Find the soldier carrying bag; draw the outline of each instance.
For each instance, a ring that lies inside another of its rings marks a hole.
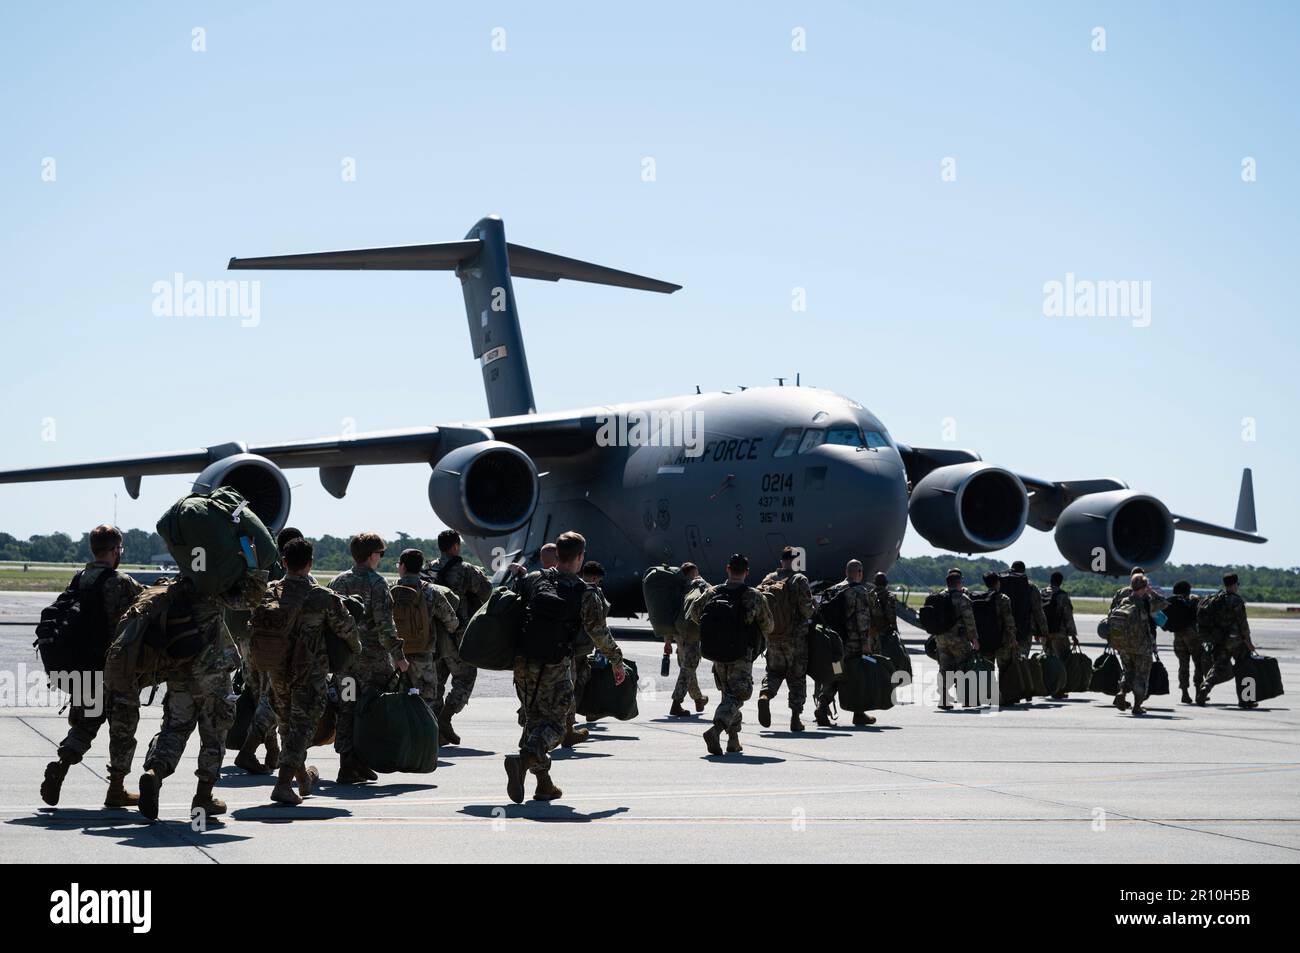
[[[1227,591],[1221,590],[1201,600],[1197,609],[1196,620],[1200,638],[1214,645],[1222,644],[1229,636],[1233,623],[1233,615]]]
[[[574,642],[582,627],[581,616],[581,603],[587,586],[579,580],[575,582],[562,578],[556,569],[542,571],[533,584],[524,607],[524,619],[519,641],[519,653],[528,659],[546,664],[557,664],[571,655]]]
[[[782,640],[790,638],[794,630],[796,621],[796,595],[791,578],[778,580],[759,587],[759,590],[767,601],[773,618],[773,638]]]
[[[655,634],[666,639],[672,638],[677,632],[687,586],[685,576],[679,568],[667,565],[653,566],[646,571],[642,584],[643,594],[650,623]]]
[[[248,569],[269,570],[276,561],[278,554],[274,539],[261,520],[248,506],[248,501],[235,489],[224,485],[206,494],[194,493],[181,498],[159,519],[156,529],[183,575],[192,580],[196,592],[202,595],[216,595],[230,590]]]
[[[134,692],[143,686],[158,685],[206,647],[207,641],[194,621],[185,578],[147,588],[123,615],[105,657],[104,667],[105,685],[110,691]]]
[[[927,596],[919,612],[919,618],[924,631],[933,636],[942,634],[952,629],[957,623],[957,617],[950,590],[944,589],[932,593]]]
[[[524,601],[520,595],[506,587],[498,587],[466,624],[460,647],[461,660],[478,668],[496,671],[508,671],[513,669],[516,656],[519,633],[524,623]]]
[[[103,587],[114,571],[102,570],[91,586],[84,588],[80,586],[84,570],[78,572],[52,605],[43,610],[33,645],[37,650],[52,686],[75,673],[100,671],[103,667],[105,654],[113,636],[109,628],[103,597]]]
[[[997,612],[997,603],[998,591],[990,590],[970,597],[980,646],[980,654],[991,658],[1002,646],[1003,635]]]
[[[746,590],[742,586],[731,590],[724,588],[717,589],[701,614],[700,624],[701,652],[703,657],[711,662],[726,663],[735,662],[747,654],[755,646],[755,638],[744,618],[743,594]]]
[[[1013,618],[1015,622],[1018,639],[1022,641],[1029,641],[1031,634],[1032,616],[1030,583],[1028,577],[1022,574],[1013,572],[999,573],[1000,585],[999,590],[1011,600]]]

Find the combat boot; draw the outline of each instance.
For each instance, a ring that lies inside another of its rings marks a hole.
[[[1139,703],[1135,703],[1132,707],[1132,715],[1137,716],[1144,715],[1148,712]]]
[[[1126,711],[1131,707],[1125,697],[1125,693],[1120,693],[1115,696],[1113,703],[1114,707],[1122,711]]]
[[[876,719],[863,711],[854,711],[852,725],[860,727],[875,724]]]
[[[142,815],[147,818],[153,820],[157,820],[159,809],[159,796],[162,779],[152,769],[148,769],[141,776],[139,780],[139,796],[138,807]]]
[[[570,725],[566,730],[565,734],[561,742],[561,746],[567,749],[571,749],[577,744],[581,743],[587,740],[589,736],[589,731],[585,728],[577,728]]]
[[[70,765],[61,760],[48,763],[40,789],[41,798],[47,805],[54,806],[58,804],[62,785]]]
[[[293,789],[292,782],[294,781],[296,772],[290,768],[281,768],[278,772],[276,784],[270,796],[271,801],[290,806],[296,806],[302,803],[302,797]]]
[[[267,775],[271,773],[269,768],[258,760],[255,753],[260,744],[260,739],[249,737],[234,759],[233,764],[251,775]]]
[[[139,795],[125,789],[123,775],[109,775],[109,785],[103,806],[110,808],[123,808],[137,805],[140,799]]]
[[[1192,698],[1189,693],[1188,689],[1184,687],[1181,694],[1181,703],[1183,704],[1190,705],[1194,703]]]
[[[1198,706],[1203,707],[1208,703],[1209,691],[1202,687],[1198,687],[1194,703]]]
[[[369,780],[368,776],[360,770],[354,755],[350,753],[341,756],[339,773],[336,778],[336,783],[346,785],[358,784]]]
[[[274,729],[266,735],[265,741],[266,755],[264,764],[269,773],[278,771],[280,763],[281,752],[278,739],[278,733]]]
[[[728,730],[728,742],[726,748],[727,754],[740,753],[744,751],[743,746],[740,741],[739,734],[739,730]]]
[[[765,728],[770,728],[771,724],[770,701],[766,694],[760,694],[758,701],[758,717],[760,725]]]
[[[461,740],[459,736],[454,730],[452,726],[452,715],[445,710],[439,719],[439,738],[440,744],[456,746],[460,744]]]
[[[319,770],[314,766],[306,766],[295,773],[295,778],[299,786],[299,793],[302,798],[310,796],[319,780]]]
[[[354,763],[357,770],[363,777],[367,781],[376,781],[380,778],[374,770],[354,756]]]
[[[791,717],[790,728],[791,732],[803,732],[805,727],[800,718],[800,713],[796,711],[791,711]]]
[[[828,705],[822,704],[817,707],[814,713],[815,723],[820,727],[832,727],[833,723],[830,716],[830,710]]]
[[[689,712],[683,707],[680,699],[673,698],[672,704],[668,713],[670,717],[689,717]]]
[[[214,781],[199,781],[196,791],[191,803],[191,813],[196,809],[201,809],[209,817],[220,815],[225,813],[227,809],[225,802],[213,796]]]
[[[537,785],[532,799],[540,801],[550,801],[560,798],[563,792],[551,780],[549,771],[536,773]]]
[[[694,701],[694,705],[696,713],[702,713],[709,702],[708,696],[702,696]]]
[[[532,756],[521,753],[517,755],[505,755],[504,765],[507,776],[507,794],[511,801],[517,804],[522,803],[524,796],[524,784],[526,772],[533,762]]]
[[[709,754],[720,757],[723,753],[720,743],[721,726],[716,723],[703,733],[703,735]]]

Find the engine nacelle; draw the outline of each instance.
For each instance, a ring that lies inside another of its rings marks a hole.
[[[1132,490],[1113,490],[1081,496],[1063,510],[1057,520],[1054,537],[1059,551],[1077,569],[1119,576],[1127,574],[1136,566],[1148,567],[1162,564],[1172,551],[1175,530],[1172,518],[1166,506],[1157,498]]]
[[[211,464],[196,477],[193,488],[195,492],[206,492],[221,486],[230,486],[242,494],[248,501],[251,509],[273,534],[277,533],[287,524],[291,500],[290,488],[280,468],[266,458],[250,453],[237,453],[219,459]]]
[[[447,526],[471,536],[489,536],[505,534],[520,528],[531,518],[539,499],[539,478],[534,464],[530,457],[512,445],[497,441],[481,441],[451,450],[436,463],[429,484],[429,499],[435,513]]]
[[[918,533],[934,546],[964,553],[989,552],[1007,547],[1018,539],[1026,525],[1028,514],[1028,494],[1020,479],[1008,470],[983,462],[966,462],[937,468],[921,479],[913,489],[909,503],[909,519]]]

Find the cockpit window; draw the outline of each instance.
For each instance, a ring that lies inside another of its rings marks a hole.
[[[861,433],[857,427],[850,426],[831,427],[827,432],[825,442],[829,445],[855,447],[864,447]]]
[[[866,446],[873,449],[878,449],[888,447],[889,445],[887,438],[882,434],[878,432],[869,430],[865,432]]]
[[[803,437],[798,449],[798,453],[804,453],[820,445],[824,442],[826,435],[826,431],[815,429],[809,429],[804,432]]]
[[[784,457],[792,455],[795,451],[798,445],[801,432],[801,428],[791,428],[783,431],[776,446],[773,457]]]

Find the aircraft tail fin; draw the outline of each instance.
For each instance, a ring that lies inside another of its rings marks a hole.
[[[665,293],[677,291],[681,286],[506,242],[502,220],[496,215],[479,220],[463,241],[229,260],[229,269],[351,270],[454,270],[461,280],[474,357],[480,361],[490,417],[499,417],[533,413],[536,409],[511,282],[512,276],[552,281],[567,279]]]
[[[1257,532],[1255,505],[1253,489],[1253,476],[1250,468],[1244,468],[1239,493],[1234,528],[1240,531],[1252,533]]]

